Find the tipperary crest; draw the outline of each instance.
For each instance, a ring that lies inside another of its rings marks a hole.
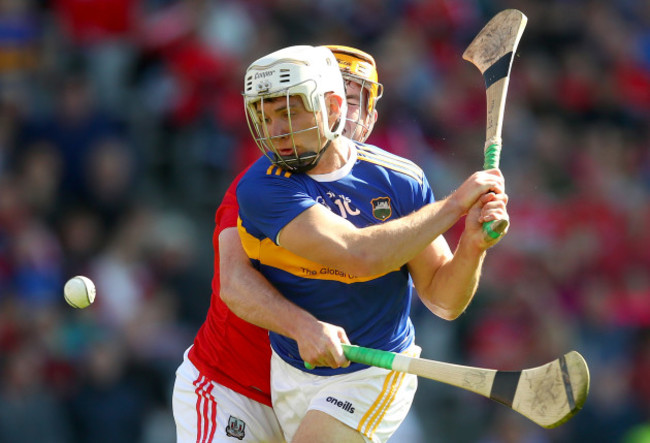
[[[391,217],[392,213],[391,201],[389,197],[379,197],[371,200],[373,216],[379,220],[383,221]]]
[[[242,440],[245,436],[245,429],[246,423],[242,420],[232,416],[230,416],[228,421],[228,425],[226,429],[226,436],[233,437]]]

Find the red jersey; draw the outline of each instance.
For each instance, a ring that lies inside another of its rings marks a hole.
[[[235,315],[220,298],[219,250],[218,237],[223,230],[230,227],[236,227],[239,209],[236,197],[236,187],[245,170],[235,178],[226,192],[221,204],[216,212],[213,240],[214,254],[214,271],[211,300],[206,319],[196,335],[193,346],[190,350],[188,357],[201,373],[222,385],[258,402],[271,406],[270,383],[270,365],[271,351],[269,343],[268,331],[246,322]]]

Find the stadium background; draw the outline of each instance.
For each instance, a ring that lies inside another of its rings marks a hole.
[[[114,442],[161,443],[174,441],[169,397],[175,370],[205,315],[210,295],[212,216],[229,181],[259,153],[250,141],[240,97],[243,72],[250,61],[282,46],[301,43],[354,45],[375,55],[386,91],[379,104],[380,122],[369,141],[420,163],[440,198],[482,164],[485,106],[484,86],[477,70],[459,57],[467,44],[493,13],[512,6],[530,18],[515,61],[506,112],[502,168],[507,178],[512,224],[510,235],[489,253],[479,292],[466,314],[451,324],[426,313],[420,304],[412,306],[419,344],[427,358],[507,370],[540,365],[573,348],[583,353],[591,368],[591,392],[584,410],[562,427],[547,432],[498,404],[460,390],[423,379],[400,439],[412,442],[650,442],[650,97],[650,2],[643,0],[313,0],[0,0],[0,442]],[[73,310],[63,302],[62,283],[75,274],[89,274],[99,287],[97,303],[84,311]],[[457,227],[446,237],[453,245],[459,236]]]

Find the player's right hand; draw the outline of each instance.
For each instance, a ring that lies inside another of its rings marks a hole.
[[[460,187],[447,198],[451,201],[460,209],[461,215],[466,215],[482,196],[491,192],[497,194],[501,194],[505,192],[505,183],[503,175],[499,169],[490,169],[475,172],[467,179],[462,183]]]
[[[333,368],[348,367],[350,363],[344,355],[341,343],[351,344],[344,329],[338,326],[323,322],[318,321],[311,327],[302,330],[300,336],[296,339],[301,357],[308,368],[320,366]]]

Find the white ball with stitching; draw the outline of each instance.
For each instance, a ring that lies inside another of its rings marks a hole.
[[[94,302],[96,294],[96,289],[94,283],[88,278],[84,276],[75,276],[67,281],[64,287],[64,298],[69,305],[75,308],[82,309],[87,307]]]

